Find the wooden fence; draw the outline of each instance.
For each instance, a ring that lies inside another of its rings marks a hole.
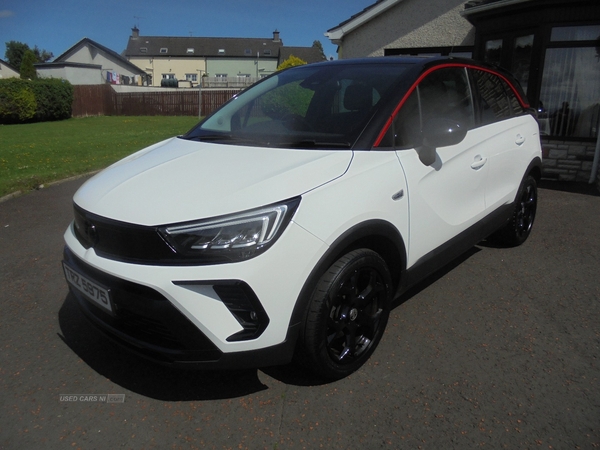
[[[73,117],[80,117],[100,115],[154,115],[177,116],[204,116],[210,113],[234,96],[239,90],[235,89],[219,90],[201,90],[201,100],[197,89],[166,90],[162,92],[137,92],[117,93],[109,85],[105,85],[81,86],[74,86],[74,98],[72,112]],[[199,114],[200,104],[203,112]]]

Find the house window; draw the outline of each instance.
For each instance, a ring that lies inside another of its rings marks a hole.
[[[220,54],[225,54],[225,49],[219,49],[218,52]]]
[[[551,36],[551,41],[555,42],[564,41],[592,41],[600,38],[600,25],[593,25],[591,26],[577,26],[555,27],[552,29]]]
[[[489,40],[485,42],[485,48],[484,61],[491,64],[500,65],[501,61],[502,52],[503,44],[503,39],[495,39],[493,40]]]
[[[194,54],[195,51],[194,48],[188,48],[186,52],[188,54]]]
[[[175,79],[175,74],[169,73],[167,74],[162,74],[162,79]]]
[[[271,55],[271,50],[269,49],[265,49],[264,51],[264,55],[268,55],[267,56]]]
[[[142,47],[141,49],[140,47],[140,52],[143,53],[147,53],[147,47]]]
[[[168,48],[160,48],[160,52],[161,54],[165,54],[168,53]]]
[[[451,56],[472,58],[473,47],[469,46],[448,46],[446,47],[431,47],[409,48],[390,48],[384,49],[384,55],[387,56]]]
[[[186,81],[198,82],[197,81],[197,74],[195,73],[191,73],[193,74],[186,74]]]
[[[244,52],[244,54],[248,56],[248,55],[252,55],[252,50],[250,49],[245,49]]]
[[[227,78],[227,74],[219,73],[221,74],[215,74],[215,77],[218,78]]]
[[[583,138],[597,138],[600,115],[600,48],[598,44],[600,37],[600,25],[593,26],[569,27],[554,27],[551,33],[551,41],[545,51],[545,55],[540,93],[540,106],[543,106],[541,119],[545,120],[547,132],[553,136]]]
[[[511,66],[513,69],[512,73],[520,83],[526,93],[527,93],[529,84],[529,76],[532,60],[533,50],[534,34],[527,35],[514,38]]]

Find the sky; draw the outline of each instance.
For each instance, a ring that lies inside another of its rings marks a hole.
[[[0,58],[5,59],[6,42],[16,41],[51,52],[57,57],[83,38],[89,38],[120,54],[125,49],[133,26],[138,26],[141,36],[172,36],[272,38],[273,31],[278,30],[285,46],[311,46],[316,39],[323,44],[326,56],[337,59],[336,48],[323,33],[373,4],[375,0],[44,0],[0,0]]]

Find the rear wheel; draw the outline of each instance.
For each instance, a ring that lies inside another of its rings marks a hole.
[[[531,175],[527,175],[522,182],[517,195],[515,205],[515,209],[509,222],[492,236],[492,240],[504,246],[518,246],[525,242],[531,232],[536,214],[537,204],[537,183]]]
[[[389,317],[391,297],[391,277],[385,261],[376,253],[367,249],[360,249],[348,253],[333,264],[321,278],[311,298],[305,322],[301,352],[304,361],[316,374],[327,379],[340,379],[354,372],[367,361],[380,341]]]

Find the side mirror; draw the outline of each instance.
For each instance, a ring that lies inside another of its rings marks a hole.
[[[438,147],[444,147],[458,144],[466,137],[467,129],[455,120],[443,118],[433,118],[426,123],[423,130],[423,145],[437,148]]]
[[[455,145],[461,142],[466,137],[467,129],[458,122],[454,120],[443,118],[433,118],[426,123],[423,130],[423,142],[422,146],[418,148],[418,154],[422,163],[428,166],[432,165],[436,159],[436,148]]]

